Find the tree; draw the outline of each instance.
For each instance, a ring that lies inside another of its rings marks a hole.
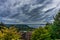
[[[51,23],[47,23],[45,27],[45,29],[49,30],[50,35],[51,34],[50,38],[51,36],[51,39],[55,40],[56,39],[55,34],[55,30],[54,32],[55,28],[55,27],[56,26]]]
[[[0,30],[4,28],[2,27],[5,27],[4,23],[0,22]]]
[[[55,33],[55,37],[59,39],[60,39],[60,12],[58,12],[58,13],[54,19],[55,20],[53,24],[54,29],[53,30]]]
[[[4,23],[0,22],[0,26],[5,26]]]
[[[49,29],[48,31],[45,27],[41,27],[36,29],[32,32],[31,40],[51,40],[50,35],[51,37],[50,31],[49,33]]]
[[[0,40],[21,40],[21,36],[19,32],[18,32],[16,28],[12,27],[8,28],[4,27],[4,28],[0,30]]]

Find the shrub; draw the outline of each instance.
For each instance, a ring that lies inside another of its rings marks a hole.
[[[9,28],[3,27],[4,28],[0,30],[0,40],[21,40],[21,38],[20,34],[17,30],[16,28],[12,27]]]
[[[51,40],[50,36],[52,35],[48,32],[50,31],[46,29],[43,27],[39,27],[41,28],[35,29],[32,33],[32,35],[31,40]]]

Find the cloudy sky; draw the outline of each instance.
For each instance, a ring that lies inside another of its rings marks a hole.
[[[53,16],[55,16],[60,8],[60,0],[0,0],[0,22],[2,22],[8,24],[42,24],[43,22],[43,24],[47,22],[52,22],[53,20]]]

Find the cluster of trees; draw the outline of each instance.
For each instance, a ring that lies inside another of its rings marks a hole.
[[[0,24],[0,40],[21,40],[21,35],[20,32],[17,30],[18,29],[12,26],[8,28],[3,24]]]
[[[32,32],[32,35],[31,40],[51,40],[60,39],[60,11],[54,18],[54,22],[52,24],[48,23],[47,23],[45,27],[41,27],[36,29]]]

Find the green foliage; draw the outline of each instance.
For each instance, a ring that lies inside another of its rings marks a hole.
[[[60,39],[60,12],[59,12],[54,19],[55,20],[53,24],[53,30],[55,34],[54,33],[55,37]]]
[[[0,40],[21,40],[21,36],[19,32],[18,32],[16,28],[12,27],[8,28],[4,27],[0,30]]]
[[[46,27],[41,27],[37,29],[35,29],[32,33],[32,35],[31,40],[51,40],[50,35],[51,37],[50,31],[45,28]]]
[[[60,26],[60,12],[59,12],[54,19],[55,21],[54,20],[54,25],[59,26]]]
[[[45,27],[45,29],[49,30],[50,35],[51,34],[50,38],[51,36],[51,39],[55,40],[56,39],[55,34],[55,30],[54,32],[55,28],[56,30],[55,25],[48,23],[47,23]]]
[[[47,24],[44,28],[48,30],[51,35],[53,33],[52,24],[48,23],[50,24]]]

